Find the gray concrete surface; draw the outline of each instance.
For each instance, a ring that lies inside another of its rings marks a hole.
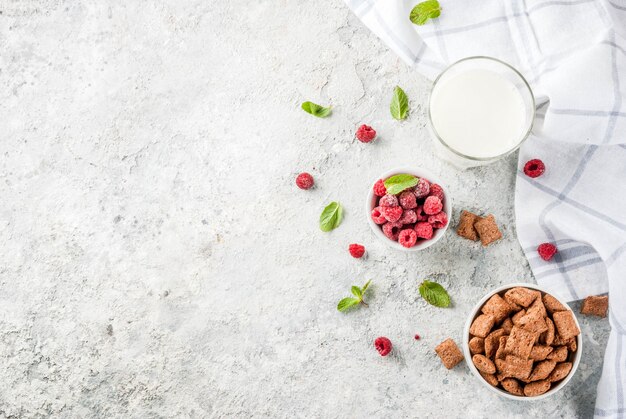
[[[466,315],[482,294],[502,283],[533,280],[515,235],[513,205],[515,156],[489,167],[460,172],[434,158],[425,127],[425,103],[430,83],[402,63],[337,0],[303,1],[120,1],[0,0],[0,113],[0,415],[6,417],[421,417],[590,417],[608,328],[606,321],[582,319],[586,350],[579,371],[566,390],[549,400],[525,404],[501,400],[479,387],[464,363],[449,372],[441,366],[432,349],[448,335],[459,340]],[[424,166],[446,179],[455,201],[454,225],[461,207],[496,214],[505,239],[486,250],[450,234],[434,247],[416,255],[392,252],[370,233],[363,207],[368,184],[382,171],[402,164]],[[454,307],[443,310],[427,306],[418,296],[417,284],[424,278],[436,279],[450,290]],[[360,284],[373,279],[368,307],[343,315],[334,308],[352,284]],[[316,223],[321,210],[330,200],[340,200],[347,212],[342,226],[329,234],[320,232]],[[411,98],[411,115],[405,123],[390,119],[388,104],[394,85],[401,85]],[[304,99],[335,106],[332,117],[322,121],[298,109]],[[368,146],[355,141],[352,134],[361,122],[376,127],[381,138]],[[296,173],[309,170],[318,181],[315,190],[301,192],[293,185]],[[382,359],[371,342],[382,334],[395,343],[393,355]],[[350,242],[362,242],[368,249],[367,260],[353,260],[346,251]]]

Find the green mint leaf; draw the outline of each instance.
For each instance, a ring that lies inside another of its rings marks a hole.
[[[343,209],[339,203],[333,201],[325,207],[321,214],[319,219],[320,229],[325,232],[328,232],[338,227],[342,220]]]
[[[394,195],[399,193],[408,188],[416,186],[419,182],[419,178],[409,174],[399,174],[391,177],[385,180],[384,184],[388,194]]]
[[[410,14],[410,18],[411,22],[417,25],[423,25],[430,19],[439,17],[441,13],[441,8],[439,2],[436,0],[428,0],[418,4],[411,10]]]
[[[363,295],[364,294],[368,288],[371,282],[371,280],[370,280],[362,287],[361,291]]]
[[[306,112],[317,117],[322,118],[329,116],[331,112],[332,107],[324,107],[309,101],[307,101],[302,103],[301,108]]]
[[[420,294],[428,303],[437,307],[448,307],[450,303],[450,298],[447,292],[440,284],[426,280],[424,280],[420,286],[419,289]]]
[[[403,120],[407,117],[409,109],[408,98],[403,90],[399,86],[395,86],[394,92],[390,106],[390,110],[392,117],[398,120]]]
[[[359,304],[360,300],[356,298],[348,297],[346,298],[345,298],[340,301],[339,302],[337,306],[338,311],[343,312],[344,312],[349,309],[349,308]]]
[[[360,288],[357,286],[352,286],[351,289],[352,294],[354,295],[361,300],[363,295],[361,288]]]

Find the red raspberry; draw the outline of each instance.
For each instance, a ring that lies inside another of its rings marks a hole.
[[[419,205],[417,209],[415,210],[417,217],[417,221],[428,221],[428,215],[426,215],[423,211],[423,205]]]
[[[412,229],[408,229],[408,228],[400,231],[398,239],[398,242],[403,246],[407,248],[414,246],[417,240],[417,233]]]
[[[300,189],[307,190],[314,186],[314,180],[312,176],[308,173],[303,172],[299,174],[296,179],[296,184]]]
[[[356,133],[356,136],[358,140],[364,143],[368,143],[372,141],[376,136],[376,131],[371,127],[367,125],[363,124],[358,129]]]
[[[388,338],[384,337],[379,337],[374,341],[374,346],[381,356],[385,356],[389,354],[391,352],[392,348],[392,344],[390,340]]]
[[[419,340],[420,339],[420,335],[419,334],[415,334],[414,338],[415,340]]]
[[[383,224],[387,222],[386,218],[382,215],[381,210],[382,207],[377,207],[372,210],[371,215],[373,221],[377,224]]]
[[[438,197],[441,202],[444,202],[445,195],[441,186],[437,184],[431,184],[430,187],[429,195]]]
[[[552,259],[554,255],[558,252],[556,246],[550,243],[544,243],[540,245],[539,245],[537,249],[538,253],[543,260],[548,261]]]
[[[395,207],[381,207],[380,206],[382,215],[389,221],[392,222],[396,222],[401,218],[403,211],[401,207],[397,206]]]
[[[373,190],[375,195],[381,197],[385,195],[386,193],[386,188],[382,179],[379,179],[374,185]]]
[[[381,197],[379,201],[379,205],[383,207],[394,207],[398,206],[398,200],[396,196],[388,194],[384,195],[386,196]]]
[[[384,224],[382,228],[383,232],[385,236],[394,241],[398,240],[399,233],[401,228],[404,227],[399,223],[389,222],[385,224]]]
[[[537,159],[532,159],[527,162],[524,167],[524,173],[531,178],[535,178],[540,176],[544,173],[545,169],[545,165],[541,160]]]
[[[427,197],[424,203],[423,208],[424,213],[428,214],[429,215],[434,215],[438,213],[442,210],[443,206],[441,200],[436,196],[432,196]]]
[[[353,258],[360,258],[364,255],[365,251],[365,247],[359,244],[350,244],[349,247],[349,252]]]
[[[402,208],[407,209],[412,209],[417,207],[416,197],[414,193],[410,191],[405,191],[400,194],[399,198],[399,202]]]
[[[438,229],[442,228],[446,226],[448,222],[448,218],[447,214],[443,211],[442,211],[437,214],[428,216],[428,223],[432,225],[433,227]]]
[[[417,222],[414,229],[415,230],[418,238],[429,239],[433,238],[433,229],[432,225],[427,222]]]
[[[430,185],[429,181],[423,178],[420,178],[417,185],[415,186],[414,190],[417,198],[420,199],[425,197],[428,196],[430,189]]]
[[[417,220],[417,215],[415,211],[416,210],[410,209],[404,211],[401,218],[397,221],[400,223],[405,225],[410,224],[414,224]]]

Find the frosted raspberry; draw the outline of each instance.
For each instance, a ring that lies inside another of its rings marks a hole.
[[[417,198],[420,199],[425,197],[428,196],[430,189],[430,185],[429,181],[423,178],[420,178],[417,185],[415,186],[414,191]]]
[[[541,160],[537,159],[532,159],[527,162],[524,167],[524,173],[531,178],[535,178],[540,176],[544,173],[545,169],[545,165]]]
[[[398,238],[398,242],[403,246],[407,248],[413,247],[415,244],[417,240],[417,234],[415,230],[406,228],[400,231]]]
[[[376,131],[371,127],[367,125],[363,124],[358,129],[356,133],[356,136],[358,140],[364,143],[368,143],[372,141],[376,136]]]
[[[297,176],[296,180],[296,184],[300,189],[307,190],[314,186],[314,180],[312,176],[308,173],[301,173]]]
[[[438,197],[441,202],[444,202],[445,195],[441,186],[437,184],[431,184],[430,187],[429,195]]]
[[[424,213],[428,214],[429,215],[433,215],[438,213],[442,210],[443,206],[441,200],[436,196],[432,196],[427,197],[424,203],[423,208]]]
[[[379,337],[374,341],[374,346],[381,356],[385,356],[389,354],[391,352],[392,348],[392,344],[390,340],[388,338],[384,337]]]
[[[353,258],[360,258],[364,255],[365,251],[365,247],[359,244],[350,244],[349,247],[349,252]]]
[[[383,224],[387,222],[386,218],[382,215],[381,211],[381,207],[377,207],[372,210],[371,215],[373,221],[377,224]]]
[[[400,206],[405,209],[412,209],[417,207],[416,197],[414,193],[410,191],[405,191],[400,194],[399,199]]]
[[[417,222],[414,229],[416,231],[417,237],[425,239],[431,239],[433,235],[433,229],[432,225],[427,222]]]
[[[388,194],[387,194],[382,197],[381,197],[379,201],[379,205],[383,207],[394,207],[398,206],[398,200],[396,196]]]
[[[394,241],[398,240],[399,233],[401,228],[404,227],[399,223],[389,222],[385,224],[384,224],[382,228],[383,232],[385,236]]]
[[[417,215],[415,211],[416,210],[410,209],[404,211],[401,217],[398,221],[400,223],[405,225],[410,224],[414,224],[417,220]]]
[[[442,228],[446,226],[448,222],[448,218],[447,214],[443,211],[442,211],[437,214],[428,216],[428,223],[432,225],[433,227],[438,229]]]
[[[386,193],[386,188],[382,179],[380,179],[374,184],[373,191],[376,196],[383,197]]]
[[[382,214],[388,221],[392,222],[396,222],[401,218],[403,211],[401,207],[397,206],[395,207],[380,207],[380,210]]]
[[[415,210],[417,218],[417,221],[428,221],[428,215],[426,215],[423,211],[423,205],[419,205],[417,209]]]
[[[539,244],[538,249],[537,248],[538,253],[543,260],[548,261],[552,259],[554,255],[558,252],[556,246],[550,243],[544,243],[540,245]]]

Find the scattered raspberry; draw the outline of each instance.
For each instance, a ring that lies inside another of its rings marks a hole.
[[[408,229],[408,228],[400,231],[398,238],[398,242],[403,246],[407,248],[414,246],[417,240],[417,233],[412,229]]]
[[[423,211],[423,205],[421,205],[415,210],[417,217],[417,221],[428,221],[428,215],[426,215]]]
[[[403,212],[402,208],[398,206],[392,207],[386,207],[382,206],[381,205],[380,210],[382,214],[388,221],[393,222],[397,222],[401,217]]]
[[[420,178],[417,185],[415,186],[414,190],[417,198],[420,199],[425,197],[429,195],[430,189],[430,184],[427,179],[421,178]]]
[[[312,176],[308,173],[301,173],[297,176],[296,180],[296,184],[300,189],[307,190],[314,186],[314,180]]]
[[[430,215],[434,215],[438,213],[442,210],[443,206],[441,200],[436,196],[430,195],[432,196],[427,197],[424,203],[423,208],[424,213]]]
[[[417,207],[416,197],[414,193],[410,191],[405,191],[400,194],[399,199],[400,206],[405,209],[412,209]]]
[[[381,207],[377,207],[372,210],[371,215],[373,221],[377,224],[383,224],[387,222],[386,218],[382,215],[381,211]]]
[[[376,131],[371,127],[367,125],[363,124],[358,129],[356,133],[356,136],[358,140],[364,143],[368,143],[372,141],[376,136]]]
[[[443,211],[442,211],[434,215],[430,215],[428,218],[428,221],[433,227],[438,229],[442,228],[446,226],[448,222],[448,218],[447,214]]]
[[[437,184],[431,184],[430,187],[429,195],[438,197],[441,202],[443,202],[445,196],[443,190],[441,186]]]
[[[394,241],[398,240],[399,233],[401,228],[404,227],[399,223],[389,222],[385,224],[384,224],[382,228],[383,232],[385,236]]]
[[[433,238],[433,229],[432,225],[427,222],[417,222],[414,229],[418,238],[429,239]]]
[[[386,188],[382,179],[380,179],[374,184],[373,191],[376,196],[377,196],[381,197],[385,195],[386,195]]]
[[[390,340],[388,338],[384,337],[379,337],[374,341],[374,346],[381,356],[385,356],[389,354],[391,352],[392,348],[392,344]]]
[[[420,335],[419,334],[415,334],[414,339],[416,340],[420,340]]]
[[[543,260],[547,261],[551,260],[556,253],[557,253],[557,249],[556,246],[550,243],[544,243],[540,245],[539,245],[537,249],[538,253]]]
[[[417,223],[417,215],[414,209],[408,209],[403,212],[402,217],[397,221],[400,223],[405,225]]]
[[[531,178],[535,178],[540,176],[544,173],[545,169],[545,165],[541,160],[537,159],[532,159],[527,162],[524,167],[524,173]]]
[[[359,244],[350,244],[349,247],[349,252],[353,258],[360,258],[364,255],[365,251],[365,247]]]
[[[388,194],[387,194],[382,197],[381,197],[379,201],[379,205],[383,207],[394,207],[398,206],[398,200],[396,196]]]

